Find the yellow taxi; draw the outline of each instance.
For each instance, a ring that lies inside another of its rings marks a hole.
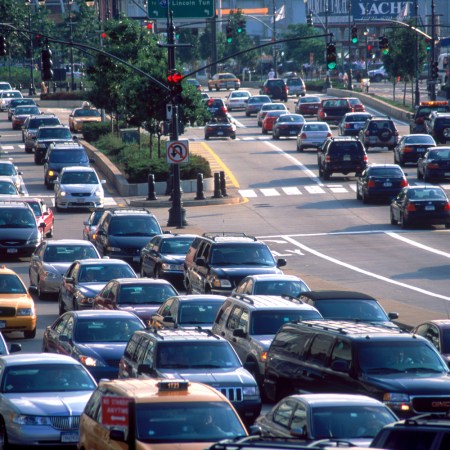
[[[36,334],[36,314],[34,302],[26,286],[19,276],[12,270],[3,265],[0,268],[0,331],[4,332],[17,331],[23,331],[25,338],[34,338]]]
[[[77,108],[72,111],[69,116],[69,127],[72,132],[78,132],[82,131],[84,124],[89,123],[101,122],[102,118],[100,113],[96,108],[92,108],[88,103],[80,108]]]
[[[124,380],[101,381],[92,395],[85,408],[80,420],[80,435],[78,450],[124,449],[183,450],[201,450],[221,440],[247,436],[245,427],[229,400],[217,390],[207,385],[183,380],[128,379]]]

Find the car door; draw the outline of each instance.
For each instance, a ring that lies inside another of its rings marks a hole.
[[[50,353],[58,353],[59,342],[59,338],[61,334],[63,334],[68,320],[69,318],[69,314],[65,314],[59,318],[55,323],[47,327],[44,333],[44,337],[43,350]]]
[[[245,362],[250,346],[248,342],[249,324],[249,310],[239,305],[235,305],[231,312],[228,320],[225,325],[224,336],[231,344],[242,361]]]
[[[154,274],[156,260],[158,256],[157,253],[159,249],[161,243],[162,237],[156,236],[147,244],[141,252],[141,270],[146,274]]]
[[[115,283],[116,282],[112,281],[108,283],[107,283],[103,289],[95,296],[93,303],[93,309],[114,309],[114,308],[111,301],[111,290]]]
[[[399,221],[401,216],[404,203],[406,199],[406,191],[402,190],[392,202],[391,205],[391,211],[392,217],[395,221]]]
[[[47,242],[44,241],[38,246],[32,255],[30,260],[29,267],[29,273],[30,285],[37,287],[39,275],[40,272],[42,272],[42,261],[45,250],[47,246]]]
[[[194,263],[192,267],[191,274],[191,284],[193,292],[202,294],[205,293],[205,285],[208,273],[209,273],[209,264],[208,264],[211,248],[211,244],[205,241],[200,244],[200,245],[194,258]]]
[[[79,263],[75,262],[68,269],[63,277],[59,294],[60,302],[66,310],[73,309],[73,300],[75,296],[76,286],[79,270]]]

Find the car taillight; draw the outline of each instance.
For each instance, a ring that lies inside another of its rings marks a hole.
[[[307,137],[306,133],[301,133],[300,136],[301,139],[306,139]]]
[[[288,87],[286,86],[284,86],[284,92],[288,93]]]
[[[367,184],[368,187],[371,188],[375,187],[376,185],[375,181],[371,180],[369,180]]]
[[[409,184],[407,180],[406,179],[402,179],[400,183],[400,187],[404,187],[409,186]]]
[[[269,91],[268,87],[265,87],[264,90],[265,93],[268,93]]]
[[[424,119],[423,117],[419,117],[416,119],[416,123],[418,124],[422,124],[424,123]]]
[[[325,116],[325,115],[324,111],[320,109],[318,112],[318,115],[322,118],[326,117]]]
[[[403,148],[403,152],[405,153],[409,153],[414,151],[414,148],[413,147],[409,147],[407,146]]]
[[[448,202],[443,206],[443,210],[446,211],[450,211],[450,203]]]
[[[439,167],[440,166],[436,163],[428,163],[427,166],[428,169],[438,169]]]
[[[363,158],[363,161],[366,162],[368,161],[368,157],[366,153]]]
[[[330,156],[328,154],[325,158],[325,162],[330,162],[331,160]]]
[[[330,132],[327,133],[327,138],[332,137],[332,133]]]
[[[416,211],[416,208],[414,203],[408,203],[406,210],[410,212]]]
[[[393,136],[399,136],[398,130],[395,130],[393,134],[395,135]]]
[[[348,123],[346,123],[345,126],[345,128],[348,128],[346,129],[350,128],[350,124]]]
[[[227,112],[227,108],[224,106],[221,108],[222,112],[226,113]]]

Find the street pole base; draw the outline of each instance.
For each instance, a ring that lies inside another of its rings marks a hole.
[[[169,210],[169,216],[167,224],[167,226],[172,227],[176,227],[181,228],[188,225],[187,221],[186,220],[186,210],[182,206],[178,206],[180,207],[173,205]]]

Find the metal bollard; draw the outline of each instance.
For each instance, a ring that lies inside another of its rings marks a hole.
[[[157,198],[155,192],[155,178],[153,174],[149,174],[148,177],[148,193],[147,200],[157,200]]]
[[[204,191],[203,178],[203,173],[198,173],[197,176],[197,191],[196,195],[195,200],[201,200],[205,199]]]
[[[54,82],[52,84],[53,89],[53,93],[56,93],[57,91],[57,84],[58,83]]]
[[[218,172],[214,173],[214,193],[213,198],[222,198],[222,196],[220,188],[220,176]]]
[[[226,186],[225,172],[224,171],[220,171],[220,187],[221,193],[223,197],[227,197],[228,196]]]
[[[67,92],[69,92],[70,88],[70,86],[69,82],[66,82],[65,87]]]

